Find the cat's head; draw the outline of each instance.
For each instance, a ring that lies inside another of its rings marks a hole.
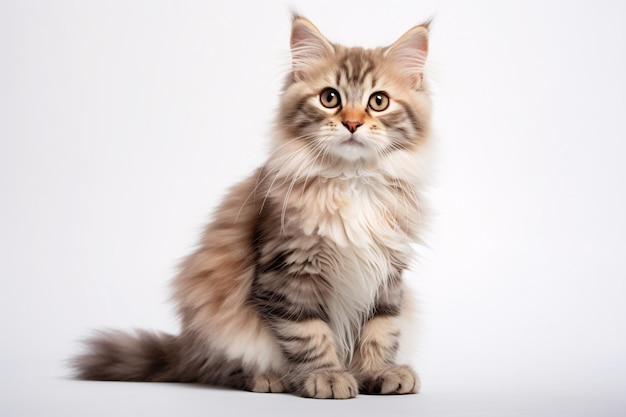
[[[428,93],[424,83],[424,69],[428,48],[428,25],[420,25],[409,30],[390,46],[371,49],[343,46],[329,42],[311,22],[301,17],[295,16],[291,36],[292,66],[282,95],[278,120],[278,151],[282,148],[299,153],[306,152],[307,157],[319,163],[355,164],[386,158],[398,152],[415,152],[426,139],[429,128],[430,109]]]

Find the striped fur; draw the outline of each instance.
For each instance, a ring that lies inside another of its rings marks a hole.
[[[410,298],[401,276],[412,258],[411,243],[416,242],[424,219],[423,188],[427,172],[430,107],[428,93],[422,78],[427,47],[427,27],[414,27],[390,47],[373,49],[347,48],[327,41],[308,20],[295,16],[292,31],[293,70],[286,80],[276,125],[273,149],[266,163],[250,177],[232,189],[214,215],[197,248],[182,264],[172,287],[183,327],[179,336],[141,331],[131,332],[103,331],[87,341],[87,351],[72,362],[80,379],[139,381],[192,381],[262,392],[293,392],[309,398],[352,398],[359,392],[393,394],[418,392],[419,380],[413,369],[396,363],[404,334],[413,330],[402,326],[411,311]],[[325,108],[318,96],[327,87],[339,93],[340,106]],[[368,105],[371,94],[382,91],[389,99],[389,107],[378,112]]]

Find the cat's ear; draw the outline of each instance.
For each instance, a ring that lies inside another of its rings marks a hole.
[[[413,88],[422,82],[424,69],[428,52],[428,23],[414,27],[409,30],[390,46],[386,48],[385,55],[387,63],[407,81]]]
[[[291,35],[291,41],[292,63],[294,78],[298,81],[306,77],[307,72],[314,67],[319,66],[320,61],[323,61],[330,57],[334,54],[334,49],[332,45],[311,22],[304,18],[298,16],[294,16]]]

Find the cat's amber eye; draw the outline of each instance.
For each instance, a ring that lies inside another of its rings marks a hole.
[[[325,88],[320,94],[320,101],[323,106],[327,108],[334,108],[338,107],[341,103],[341,99],[338,91],[332,88]]]
[[[380,112],[388,108],[390,101],[388,96],[383,92],[376,92],[371,95],[369,101],[369,106],[372,110]]]

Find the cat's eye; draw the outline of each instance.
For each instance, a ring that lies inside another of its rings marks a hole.
[[[323,106],[327,108],[334,108],[338,107],[341,103],[341,99],[338,91],[332,88],[325,88],[320,94],[320,101]]]
[[[389,105],[389,97],[383,92],[376,92],[371,95],[369,101],[369,106],[372,110],[380,112],[386,109]]]

